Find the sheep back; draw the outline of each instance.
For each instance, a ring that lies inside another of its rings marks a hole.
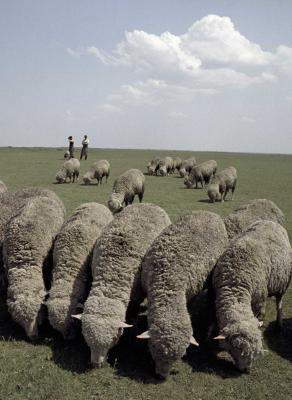
[[[204,184],[208,184],[213,176],[216,174],[217,168],[217,162],[214,160],[209,160],[197,165],[196,165],[191,169],[190,174],[186,177],[184,182],[187,187],[189,188],[196,184],[196,189],[198,186],[199,181],[204,188]]]
[[[196,164],[196,160],[195,157],[193,157],[182,161],[181,167],[179,171],[179,173],[181,177],[185,177],[191,170]]]
[[[229,190],[231,190],[233,195],[237,182],[237,172],[234,167],[230,166],[216,174],[216,175],[212,180],[207,190],[208,196],[211,202],[215,202],[221,198],[221,201],[224,201]]]

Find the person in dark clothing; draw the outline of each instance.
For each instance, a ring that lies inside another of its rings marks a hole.
[[[89,139],[88,139],[87,135],[84,135],[84,137],[82,141],[82,147],[80,155],[80,159],[81,161],[84,155],[85,160],[87,160],[88,152]]]
[[[68,138],[69,142],[69,146],[68,151],[69,149],[70,157],[68,158],[74,158],[74,141],[72,136],[69,136]]]

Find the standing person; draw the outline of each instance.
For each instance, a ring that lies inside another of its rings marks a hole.
[[[69,148],[68,148],[70,155],[69,159],[70,158],[74,158],[74,141],[72,136],[69,136],[68,138],[69,144]]]
[[[88,150],[89,140],[87,136],[88,135],[84,135],[84,137],[82,141],[82,147],[80,155],[80,159],[81,161],[84,155],[85,159],[86,160],[87,160]]]

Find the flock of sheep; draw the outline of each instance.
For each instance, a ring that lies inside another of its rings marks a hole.
[[[209,301],[208,311],[212,317],[206,336],[207,340],[217,339],[223,349],[230,353],[239,371],[249,371],[254,359],[263,352],[261,327],[267,298],[275,295],[277,302],[277,322],[282,327],[282,298],[289,285],[292,273],[292,252],[287,233],[283,226],[284,216],[281,210],[270,200],[257,199],[239,208],[223,219],[213,212],[194,211],[171,222],[166,212],[157,205],[142,202],[146,177],[140,170],[132,169],[119,176],[114,183],[107,207],[94,202],[82,204],[66,219],[64,205],[54,192],[43,188],[25,188],[12,193],[0,182],[0,202],[2,209],[0,217],[0,262],[2,290],[7,291],[7,306],[13,320],[22,326],[30,340],[38,336],[38,328],[47,314],[51,325],[67,339],[74,337],[80,328],[91,352],[91,363],[101,368],[110,349],[118,343],[124,329],[131,329],[137,318],[140,304],[147,298],[148,331],[138,334],[138,339],[147,339],[157,375],[166,379],[173,364],[183,356],[190,344],[199,346],[189,306],[196,297],[203,293],[207,294]],[[229,189],[234,192],[237,178],[235,168],[231,167],[217,173],[217,163],[213,160],[197,165],[194,159],[183,162],[167,157],[161,160],[153,160],[148,166],[148,173],[164,176],[177,170],[185,179],[186,187],[209,184],[207,193],[212,201],[224,199]],[[83,179],[86,184],[95,179],[100,183],[104,175],[108,179],[110,167],[107,161],[103,160],[94,164]],[[64,183],[67,177],[77,179],[79,174],[78,159],[67,160],[55,179]],[[132,204],[135,196],[139,196],[140,203]]]

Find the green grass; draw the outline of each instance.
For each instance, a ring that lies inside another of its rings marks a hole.
[[[144,341],[138,342],[130,333],[122,339],[120,345],[110,353],[109,364],[103,370],[91,370],[89,363],[89,351],[82,338],[72,342],[65,342],[48,327],[43,329],[39,343],[33,344],[26,341],[23,331],[10,320],[2,298],[0,312],[0,400],[9,399],[63,400],[152,399],[203,399],[291,399],[292,387],[292,291],[291,286],[285,297],[284,307],[287,329],[285,333],[278,332],[274,325],[275,315],[274,299],[269,301],[264,327],[265,348],[271,351],[255,362],[250,375],[239,375],[227,353],[222,352],[216,355],[210,348],[189,349],[185,359],[176,364],[173,372],[165,383],[154,378],[152,361]],[[198,209],[211,210],[224,216],[241,204],[256,198],[267,198],[274,201],[285,213],[289,235],[292,240],[292,155],[270,155],[197,152],[195,156],[199,162],[208,159],[216,159],[220,169],[232,165],[237,168],[239,179],[234,201],[213,204],[207,203],[205,190],[185,189],[181,178],[173,176],[163,178],[146,176],[145,202],[152,202],[164,208],[173,220],[179,215]],[[54,184],[55,173],[63,162],[64,149],[53,149],[1,148],[0,153],[0,178],[12,191],[24,186],[44,186],[56,192],[65,203],[68,215],[81,203],[95,201],[106,204],[115,177],[129,168],[139,168],[144,171],[148,161],[156,155],[177,155],[183,158],[190,156],[191,152],[90,149],[89,160],[81,162],[81,176],[85,173],[92,162],[105,157],[111,164],[111,174],[108,184],[86,186],[82,185],[82,179],[76,184]],[[145,315],[140,315],[139,324],[141,331],[145,326]]]

